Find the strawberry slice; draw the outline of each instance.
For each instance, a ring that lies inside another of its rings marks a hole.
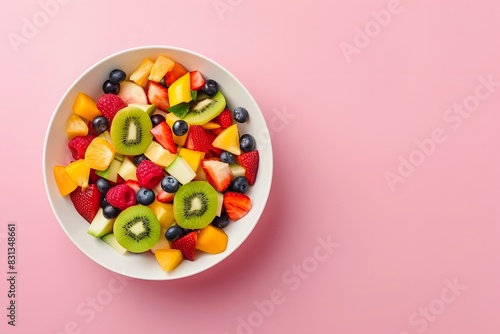
[[[70,198],[75,208],[80,215],[87,221],[91,223],[100,208],[101,194],[97,188],[96,184],[90,184],[86,189],[82,191],[80,187],[75,190],[70,194]]]
[[[194,261],[195,246],[196,246],[198,236],[198,232],[194,231],[193,231],[174,241],[172,241],[171,246],[172,249],[176,249],[180,250],[183,256],[183,258],[192,261]]]
[[[235,221],[245,216],[250,210],[252,206],[251,199],[246,195],[241,193],[228,191],[224,194],[223,201],[223,205],[228,215],[231,220]]]
[[[220,192],[224,192],[232,181],[232,171],[227,163],[215,160],[202,160],[201,165],[206,175],[208,181],[216,190]]]
[[[156,199],[157,201],[163,203],[172,203],[174,199],[175,195],[175,193],[169,193],[163,190],[162,190],[157,194]]]
[[[195,125],[191,125],[189,129],[188,135],[186,143],[186,148],[193,150],[202,152],[207,153],[212,149],[212,141],[209,136],[208,132],[201,126]]]
[[[124,184],[128,185],[129,187],[133,189],[136,194],[142,187],[139,182],[131,179],[124,181]]]
[[[210,152],[215,157],[219,157],[223,150],[219,148],[217,148],[212,145]],[[207,135],[208,138],[210,143],[214,143],[213,142],[217,136],[213,133],[212,132],[208,132]]]
[[[190,77],[191,89],[196,91],[200,89],[205,85],[205,81],[203,77],[200,72],[196,70],[197,71],[194,71],[190,72]]]
[[[165,121],[161,122],[152,129],[150,131],[154,138],[160,145],[171,153],[176,154],[177,152],[177,146],[173,139],[172,131],[168,125]]]
[[[254,150],[249,152],[243,153],[237,157],[237,160],[240,165],[245,168],[245,176],[249,183],[249,185],[254,185],[257,175],[259,164],[259,154],[257,150]]]
[[[216,123],[220,124],[222,129],[223,129],[227,128],[233,124],[232,112],[228,109],[226,109],[222,111],[222,113],[217,116],[214,120]]]
[[[162,85],[153,81],[149,81],[147,88],[147,96],[150,103],[155,105],[159,109],[166,111],[170,107],[168,95],[168,89]]]

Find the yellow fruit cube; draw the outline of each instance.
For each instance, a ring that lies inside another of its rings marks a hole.
[[[158,165],[162,167],[166,167],[173,162],[177,155],[170,152],[162,147],[158,142],[152,141],[144,153],[147,158]]]
[[[189,102],[192,100],[190,78],[190,73],[187,73],[181,77],[174,82],[168,89],[168,93],[169,101],[171,107],[179,104],[185,102]]]
[[[196,249],[208,253],[213,254],[217,254],[222,252],[226,249],[228,241],[228,237],[224,230],[216,227],[212,225],[207,225],[205,228],[201,229],[198,235],[198,239],[196,245]]]
[[[114,147],[105,139],[101,137],[97,137],[92,140],[87,149],[85,153],[85,161],[88,167],[92,169],[103,171],[107,169],[113,160],[116,151]]]
[[[173,205],[172,203],[163,203],[158,201],[154,201],[153,203],[148,206],[153,212],[157,218],[163,228],[167,228],[171,226],[174,222]]]
[[[169,272],[176,268],[183,260],[182,252],[177,249],[158,249],[154,254],[159,264],[164,271]]]
[[[239,134],[237,124],[233,124],[227,128],[222,131],[214,140],[212,144],[215,147],[227,151],[236,155],[240,155],[241,151],[239,143]]]
[[[88,133],[89,129],[87,124],[81,117],[76,114],[72,113],[68,120],[66,124],[66,131],[67,135],[70,140],[77,136],[86,136]]]
[[[89,96],[84,93],[79,92],[75,101],[73,105],[73,111],[78,115],[84,118],[88,121],[93,120],[97,116],[101,115],[101,113],[98,109],[94,100]]]
[[[138,85],[144,87],[147,85],[149,75],[154,64],[155,63],[151,60],[146,58],[143,61],[140,65],[130,76],[130,80],[134,82]]]
[[[207,130],[211,130],[220,128],[221,126],[221,125],[215,122],[211,121],[208,122],[202,125],[203,128]]]
[[[156,60],[151,69],[149,76],[149,80],[156,82],[160,82],[160,81],[165,75],[165,74],[173,68],[175,64],[175,62],[168,58],[164,56],[159,56]]]
[[[178,136],[173,133],[172,134],[174,142],[174,143],[180,146],[184,146],[186,142],[188,134],[189,133],[184,134],[186,135]],[[180,119],[172,113],[167,113],[165,117],[166,117],[166,121],[169,126],[172,130],[173,127],[173,123],[178,120]],[[188,130],[189,128],[189,123],[188,125]]]
[[[87,188],[89,180],[90,170],[86,163],[84,159],[79,159],[67,165],[65,169],[70,178],[74,182],[83,189]]]
[[[193,171],[197,171],[201,161],[204,158],[205,154],[204,152],[196,151],[192,150],[182,147],[179,151],[178,155],[183,157],[185,161],[189,164]]]
[[[54,173],[54,177],[60,193],[63,197],[69,194],[73,191],[78,187],[77,183],[73,181],[66,171],[66,167],[64,166],[54,166],[53,173]]]

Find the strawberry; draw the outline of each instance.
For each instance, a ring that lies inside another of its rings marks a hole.
[[[183,258],[194,262],[195,245],[196,246],[198,236],[198,232],[193,231],[176,240],[171,242],[171,248],[180,250],[183,256]]]
[[[228,215],[231,220],[235,221],[243,217],[248,213],[252,206],[251,199],[247,195],[236,192],[228,191],[224,194],[223,201],[223,205]]]
[[[226,107],[226,109],[222,111],[222,113],[217,116],[214,120],[216,123],[220,124],[222,129],[223,129],[227,128],[233,124],[232,112],[228,109]]]
[[[150,131],[154,138],[156,142],[157,142],[164,148],[173,154],[177,154],[177,146],[173,139],[172,131],[166,122],[162,121],[152,129]]]
[[[133,189],[136,194],[141,188],[141,186],[139,182],[131,179],[124,181],[124,184],[128,185],[129,187]]]
[[[98,98],[96,102],[97,108],[102,114],[104,116],[111,122],[114,117],[119,110],[127,106],[125,102],[118,96],[114,94],[105,94]]]
[[[205,81],[203,77],[200,72],[196,70],[197,71],[194,71],[190,72],[190,77],[191,89],[196,91],[200,89],[205,85]]]
[[[174,199],[175,193],[169,193],[163,190],[162,190],[157,194],[156,199],[157,201],[163,203],[172,203]]]
[[[127,208],[136,204],[136,194],[134,190],[129,186],[123,183],[110,188],[106,194],[106,201],[111,205],[121,210],[125,210]]]
[[[153,81],[149,81],[147,88],[147,95],[149,103],[154,104],[158,108],[165,111],[170,107],[168,95],[168,89],[164,86],[160,84]]]
[[[163,179],[164,175],[163,169],[150,160],[144,160],[137,166],[136,173],[137,179],[139,183],[142,187],[150,189],[154,187]]]
[[[212,149],[212,142],[209,137],[208,132],[201,126],[195,125],[191,125],[189,129],[188,135],[186,143],[186,148],[193,150],[202,152],[207,153]]]
[[[206,175],[208,181],[216,190],[220,192],[224,192],[232,181],[232,171],[227,163],[215,160],[207,160],[205,159],[201,161],[201,166]]]
[[[70,149],[72,156],[75,160],[84,159],[86,150],[90,143],[90,142],[96,137],[92,135],[89,135],[85,136],[77,136],[72,139],[68,142],[68,148]]]
[[[249,185],[254,185],[256,178],[258,170],[259,164],[259,154],[257,150],[254,150],[249,152],[243,153],[237,157],[237,160],[240,165],[245,168],[245,176],[249,183]]]
[[[223,150],[219,148],[217,148],[212,145],[210,152],[211,154],[212,152],[212,156],[217,157],[219,157]],[[210,143],[213,143],[214,139],[217,137],[214,133],[210,132],[208,132],[207,135],[208,138]]]
[[[100,208],[101,194],[97,188],[96,184],[90,184],[84,191],[79,187],[70,194],[70,198],[75,208],[80,215],[87,221],[91,223]]]

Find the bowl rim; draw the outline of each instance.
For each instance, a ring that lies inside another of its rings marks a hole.
[[[45,134],[42,153],[42,169],[45,191],[48,200],[53,214],[66,235],[77,248],[88,258],[100,266],[110,271],[129,278],[152,281],[165,281],[176,280],[193,276],[207,271],[226,259],[234,253],[246,240],[251,235],[267,206],[270,193],[272,188],[274,164],[272,142],[271,136],[267,137],[266,148],[269,152],[271,159],[267,168],[269,174],[270,184],[260,196],[263,197],[263,206],[261,211],[257,213],[254,224],[248,232],[233,248],[225,251],[225,255],[203,267],[197,268],[189,272],[182,275],[159,277],[160,278],[126,274],[108,266],[98,261],[90,254],[75,240],[66,228],[58,214],[50,194],[48,180],[48,172],[47,150],[50,132],[56,117],[57,112],[61,107],[67,97],[73,90],[76,85],[87,75],[97,67],[111,59],[127,53],[147,50],[156,51],[161,50],[166,52],[171,51],[185,53],[199,58],[219,68],[233,80],[237,83],[251,101],[256,105],[261,116],[265,123],[267,123],[261,109],[253,96],[242,82],[227,69],[217,62],[195,51],[175,46],[161,45],[142,45],[121,50],[111,54],[99,60],[89,67],[78,76],[66,90],[59,100],[52,112]]]

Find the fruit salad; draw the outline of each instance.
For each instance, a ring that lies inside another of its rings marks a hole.
[[[76,211],[89,223],[88,236],[97,238],[122,254],[139,253],[155,257],[160,267],[166,272],[172,271],[185,260],[195,261],[198,253],[218,254],[226,250],[229,237],[223,229],[243,217],[252,209],[252,200],[246,193],[256,182],[259,165],[259,154],[255,138],[249,133],[240,133],[239,125],[250,120],[249,112],[242,106],[227,106],[225,97],[215,78],[204,78],[203,74],[195,69],[188,70],[180,63],[163,55],[155,59],[144,59],[130,75],[119,69],[113,69],[102,84],[102,95],[90,96],[83,92],[78,93],[73,105],[73,113],[68,117],[65,129],[72,160],[54,167],[53,172],[60,194],[69,197]]]

